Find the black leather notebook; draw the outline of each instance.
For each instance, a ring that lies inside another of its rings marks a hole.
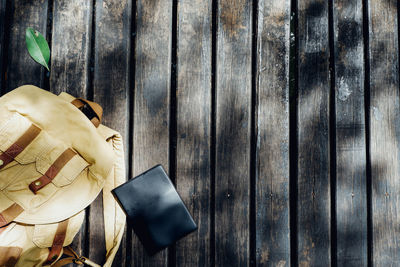
[[[183,237],[197,229],[197,226],[170,179],[161,165],[158,165],[143,173],[114,189],[112,192],[126,214],[128,222],[144,246],[149,255],[152,255],[172,244]]]

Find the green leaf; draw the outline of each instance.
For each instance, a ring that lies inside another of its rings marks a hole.
[[[49,46],[46,40],[41,33],[37,31],[32,28],[27,28],[26,31],[26,43],[27,49],[30,55],[35,61],[44,66],[48,71],[49,69],[49,65],[48,67],[50,56],[50,51]]]

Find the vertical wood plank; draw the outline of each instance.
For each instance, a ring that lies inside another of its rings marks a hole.
[[[53,93],[58,94],[64,91],[76,96],[87,98],[89,82],[88,81],[90,76],[89,72],[92,23],[92,18],[93,6],[92,1],[66,0],[55,0],[53,4],[53,27],[52,31],[51,62],[50,89]]]
[[[337,266],[367,266],[367,203],[366,180],[366,154],[365,131],[364,92],[364,63],[362,7],[362,1],[335,0],[333,10],[334,35],[335,81],[336,137],[336,202]]]
[[[3,88],[2,89],[3,85],[4,74],[3,72],[4,66],[3,66],[5,54],[6,54],[4,50],[5,50],[5,33],[6,13],[6,0],[1,0],[0,3],[0,95],[2,94]]]
[[[44,74],[48,71],[47,70],[31,58],[26,48],[25,35],[26,28],[31,27],[37,30],[46,36],[47,12],[48,3],[47,0],[30,1],[22,0],[6,2],[11,5],[7,8],[10,13],[10,37],[9,35],[8,57],[6,71],[6,78],[4,91],[1,93],[5,93],[25,84],[31,84],[39,87],[43,87]]]
[[[400,200],[399,196],[400,188],[400,129],[399,76],[398,11],[398,3],[394,0],[368,0],[369,26],[369,50],[370,76],[370,107],[369,111],[370,123],[370,146],[372,202],[372,262],[374,266],[398,266],[400,262]]]
[[[53,4],[53,20],[52,33],[51,56],[50,91],[57,95],[64,91],[69,93],[73,96],[87,98],[88,94],[89,64],[89,60],[92,18],[92,1],[64,0],[56,0]],[[86,256],[84,250],[85,246],[86,232],[86,220],[71,245],[78,254]]]
[[[256,264],[262,266],[290,266],[289,193],[289,84],[290,4],[290,0],[274,2],[260,0],[258,8],[257,81],[256,85],[258,96],[256,116],[257,142],[256,205]]]
[[[212,0],[193,1],[189,0],[179,0],[178,5],[178,20],[177,71],[178,75],[177,88],[177,152],[176,179],[177,189],[198,225],[198,231],[177,242],[176,253],[176,266],[210,266],[211,257],[209,244],[210,240],[210,200],[211,196],[210,181],[210,164],[211,154],[210,150],[211,120],[211,46],[212,36],[211,32],[212,22]]]
[[[109,0],[97,0],[95,3],[95,29],[94,62],[93,87],[93,100],[101,105],[104,109],[103,118],[103,124],[120,132],[123,138],[125,153],[126,166],[128,166],[129,137],[130,89],[130,70],[132,2],[128,0],[115,1]],[[97,259],[97,263],[104,261],[104,227],[102,198],[101,194],[90,207],[89,224],[88,223],[90,237],[89,242],[89,258]],[[126,236],[122,241],[120,249],[114,261],[113,266],[124,266],[126,263]]]
[[[170,118],[171,60],[172,22],[172,0],[166,1],[149,1],[137,0],[136,11],[136,26],[135,83],[134,111],[133,170],[133,176],[136,176],[157,164],[162,164],[168,174],[169,170],[169,140]],[[131,263],[132,266],[166,266],[167,262],[167,250],[162,251],[151,257],[148,256],[139,240],[133,232]]]
[[[248,266],[250,262],[249,240],[250,190],[250,140],[251,118],[251,88],[252,14],[252,1],[238,0],[232,1],[222,0],[218,1],[217,36],[216,85],[216,141],[215,190],[215,260],[216,266]]]
[[[329,142],[329,61],[328,2],[321,0],[298,0],[298,7],[298,39],[299,58],[298,67],[298,129],[298,200],[297,204],[298,210],[297,228],[298,232],[298,262],[300,266],[330,266],[331,262],[330,241],[330,226],[331,222],[330,207],[330,181]]]

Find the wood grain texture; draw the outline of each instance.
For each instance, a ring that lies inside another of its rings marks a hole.
[[[289,56],[290,14],[290,0],[276,2],[266,1],[259,1],[258,11],[257,48],[257,82],[256,86],[258,96],[256,114],[257,147],[256,198],[256,265],[261,266],[290,266],[289,184]]]
[[[330,243],[330,226],[331,222],[330,207],[330,176],[329,147],[329,91],[330,87],[329,76],[329,65],[328,2],[321,0],[298,0],[298,7],[298,52],[299,56],[298,69],[298,149],[298,183],[297,187],[298,193],[297,209],[298,251],[298,262],[300,266],[331,266]]]
[[[164,1],[146,1],[138,0],[136,7],[136,31],[135,72],[134,115],[133,152],[133,177],[158,164],[163,165],[164,169],[169,173],[169,152],[170,108],[171,74],[171,53],[172,31],[172,0]],[[150,257],[146,254],[142,245],[133,232],[132,239],[132,245],[131,266],[167,266],[167,250],[161,251],[157,255]]]
[[[215,175],[215,262],[216,266],[249,266],[250,262],[249,238],[250,190],[250,141],[251,119],[251,75],[252,27],[252,5],[250,1],[238,0],[233,1],[224,0],[218,1],[216,73],[216,152]]]
[[[176,255],[164,251],[153,257],[148,256],[134,233],[128,227],[133,244],[127,244],[125,236],[113,266],[212,266],[263,266],[289,266],[298,262],[298,266],[330,266],[332,262],[340,266],[367,266],[369,256],[373,266],[400,266],[400,179],[400,122],[398,2],[394,0],[332,0],[334,87],[330,89],[329,63],[328,0],[296,0],[298,13],[298,79],[297,126],[298,161],[296,166],[289,166],[288,146],[289,132],[288,84],[289,20],[290,0],[275,1],[259,0],[257,9],[253,7],[253,1],[237,0],[216,0],[216,59],[212,61],[212,0],[177,0],[177,88],[171,88],[173,1],[113,0],[80,1],[49,0],[0,0],[0,72],[3,79],[0,93],[5,93],[23,84],[46,86],[46,69],[30,58],[25,46],[25,29],[32,26],[46,36],[48,7],[53,3],[50,91],[58,94],[63,91],[99,102],[104,108],[104,124],[119,131],[124,137],[126,161],[134,176],[160,163],[169,171],[170,160],[176,160],[176,186],[199,226],[198,231],[177,242]],[[104,261],[105,251],[102,199],[100,194],[89,210],[87,228],[85,223],[74,243],[74,248],[97,263]],[[250,188],[252,69],[254,63],[256,101],[255,114],[256,153],[255,194],[255,251],[250,251]],[[336,164],[335,203],[331,203],[329,103],[335,103]],[[289,220],[289,168],[297,168],[297,232],[290,235]],[[372,239],[367,239],[367,188],[366,155],[370,155]],[[336,206],[336,238],[333,242],[335,255],[331,255],[331,204]],[[296,260],[290,263],[290,238],[297,235]],[[176,109],[176,136],[170,136],[170,111]],[[215,165],[212,153],[212,111],[215,111]],[[176,159],[170,157],[170,140],[177,140]],[[211,207],[213,194],[211,174],[215,175],[215,206]],[[176,107],[171,106],[171,90],[176,90]],[[367,68],[363,59],[365,40],[369,64]],[[257,31],[252,30],[253,15],[257,15]],[[362,8],[367,8],[368,22],[362,19]],[[368,24],[367,36],[363,36],[363,22]],[[252,62],[252,49],[256,49],[256,62]],[[368,240],[371,241],[372,255],[368,255]],[[334,90],[335,100],[330,102],[330,90]],[[257,34],[257,43],[252,42],[252,32]],[[136,8],[136,17],[132,17],[133,4]],[[212,87],[213,74],[215,78],[215,93]],[[364,92],[369,96],[364,107]],[[251,262],[251,255],[256,255],[255,262]],[[212,74],[212,62],[217,64]],[[215,215],[215,229],[211,227]],[[132,33],[132,24],[138,31]],[[365,78],[369,82],[364,90]],[[370,127],[366,129],[366,117]],[[91,52],[94,60],[91,67]]]
[[[48,3],[47,0],[30,1],[26,0],[7,1],[7,4],[11,4],[7,8],[7,12],[10,12],[9,30],[10,34],[9,38],[8,57],[6,71],[5,87],[3,93],[5,93],[18,87],[25,84],[31,84],[39,87],[43,87],[44,76],[47,70],[31,58],[26,48],[25,35],[26,28],[31,27],[40,32],[44,36],[46,36],[47,12]]]
[[[130,96],[130,82],[131,26],[132,4],[130,0],[115,1],[107,0],[109,1],[97,0],[95,3],[95,30],[93,88],[93,100],[101,105],[104,109],[103,116],[103,124],[120,132],[123,138],[125,153],[126,166],[128,166],[129,152],[129,116],[130,104],[129,105]],[[104,239],[104,226],[103,214],[102,199],[100,196],[90,207],[90,212],[88,228],[90,236],[89,241],[89,258],[98,259],[96,263],[100,263],[105,256],[104,252],[105,248]],[[121,243],[120,249],[114,261],[113,266],[124,266],[126,263],[126,237],[124,237]]]
[[[79,1],[57,0],[53,2],[53,15],[51,53],[50,91],[57,95],[64,91],[74,96],[88,98],[89,60],[89,54],[92,18],[92,1]],[[72,246],[75,251],[80,255],[88,256],[84,252],[86,236],[86,218],[79,232],[74,239]],[[73,263],[68,265],[72,267]]]
[[[53,26],[52,30],[51,61],[50,88],[52,92],[58,94],[65,91],[73,95],[86,98],[88,93],[89,79],[89,66],[91,38],[93,3],[92,1],[66,0],[55,0],[53,3]]]
[[[367,208],[366,163],[365,117],[364,104],[364,54],[362,10],[362,1],[335,0],[333,6],[335,74],[336,145],[336,210],[337,266],[367,266]]]
[[[210,266],[211,262],[210,245],[210,217],[211,191],[210,176],[211,154],[210,148],[211,142],[211,80],[212,2],[208,0],[193,1],[189,0],[180,0],[178,4],[178,18],[177,71],[178,75],[177,86],[177,123],[176,182],[178,191],[198,226],[198,231],[177,242],[176,251],[176,266]]]
[[[2,90],[4,89],[2,87],[4,76],[3,70],[4,68],[3,64],[4,60],[5,55],[6,57],[5,48],[5,44],[7,40],[3,39],[5,38],[5,33],[6,13],[7,4],[6,6],[6,0],[1,0],[0,3],[0,95],[2,94]]]
[[[399,76],[398,11],[398,1],[390,0],[381,1],[373,0],[368,0],[369,28],[370,90],[370,146],[372,202],[372,260],[374,266],[400,266],[400,200],[399,196],[400,188],[400,129]]]

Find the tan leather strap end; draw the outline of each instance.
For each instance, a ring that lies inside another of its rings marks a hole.
[[[77,98],[78,99],[74,99],[73,101],[70,102],[79,109],[81,109],[85,104],[85,103]]]
[[[103,110],[101,106],[97,103],[81,98],[75,98],[71,103],[79,109],[80,109],[86,104],[89,106],[96,115],[95,117],[91,118],[90,119],[96,128],[100,125],[102,118]]]
[[[60,256],[63,246],[65,239],[68,226],[68,219],[59,223],[54,237],[52,246],[50,249],[48,257],[46,262],[45,265],[51,265]]]
[[[8,164],[26,148],[37,136],[40,132],[42,130],[33,124],[25,131],[23,135],[18,138],[16,142],[11,145],[6,151],[0,155],[0,169],[1,169]]]
[[[101,123],[99,119],[97,117],[93,117],[91,120],[91,121],[96,128],[99,127],[100,123]]]
[[[49,168],[44,175],[32,182],[29,186],[30,190],[35,194],[41,189],[50,183],[64,166],[76,155],[76,152],[69,148],[63,152]]]
[[[24,210],[21,206],[16,203],[15,203],[0,213],[0,227],[3,227],[9,224],[10,223],[24,211]]]

